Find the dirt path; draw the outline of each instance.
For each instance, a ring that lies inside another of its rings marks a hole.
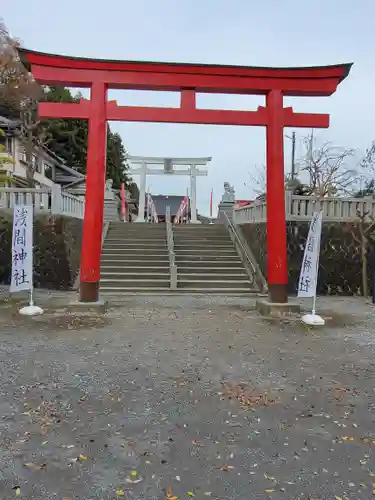
[[[355,300],[330,300],[324,313],[329,318],[327,327],[314,333],[295,323],[276,323],[260,319],[245,299],[170,297],[137,297],[117,305],[105,316],[69,316],[51,311],[36,320],[22,320],[9,308],[2,308],[0,319],[0,367],[2,378],[0,405],[0,498],[51,499],[165,499],[169,497],[205,499],[370,499],[375,491],[375,434],[374,363],[375,317],[370,306]]]

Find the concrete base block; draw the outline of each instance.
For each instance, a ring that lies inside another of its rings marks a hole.
[[[78,301],[70,302],[67,307],[68,312],[75,313],[104,313],[107,311],[108,303],[109,302],[100,300],[96,302],[82,302]]]
[[[272,303],[265,299],[258,299],[256,302],[256,308],[259,313],[263,316],[278,318],[282,318],[293,315],[299,314],[301,309],[299,304],[293,303]]]

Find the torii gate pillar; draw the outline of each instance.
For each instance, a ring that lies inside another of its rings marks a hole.
[[[107,99],[107,85],[98,82],[92,85],[88,124],[89,132],[88,136],[87,167],[84,221],[82,241],[83,249],[81,257],[80,284],[80,302],[96,302],[99,298],[100,268],[100,260],[103,224],[105,178],[107,127],[106,109]]]

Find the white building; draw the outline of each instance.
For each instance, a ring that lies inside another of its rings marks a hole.
[[[69,185],[74,185],[76,193],[79,191],[78,186],[85,183],[85,177],[86,176],[67,166],[62,159],[46,148],[40,148],[34,156],[33,160],[35,167],[35,172],[34,177],[35,183],[35,187],[45,187],[50,188],[57,184],[69,190]],[[0,116],[0,127],[5,132],[5,136],[0,138],[5,147],[5,152],[12,157],[12,163],[2,163],[0,166],[0,173],[3,183],[13,187],[26,187],[26,168],[27,170],[26,156],[20,140],[17,136],[16,132],[17,128],[17,122]],[[84,186],[80,194],[84,195]]]

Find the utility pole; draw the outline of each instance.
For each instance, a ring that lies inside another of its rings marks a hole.
[[[311,133],[309,147],[309,160],[308,158],[309,164],[309,170],[310,178],[309,182],[310,186],[311,187],[313,180],[312,170],[313,160],[313,147],[314,133],[314,129],[311,129]]]
[[[292,153],[291,172],[291,180],[293,181],[295,178],[295,173],[296,175],[295,168],[295,153],[296,147],[295,149],[296,143],[296,134],[294,131],[292,134]]]

